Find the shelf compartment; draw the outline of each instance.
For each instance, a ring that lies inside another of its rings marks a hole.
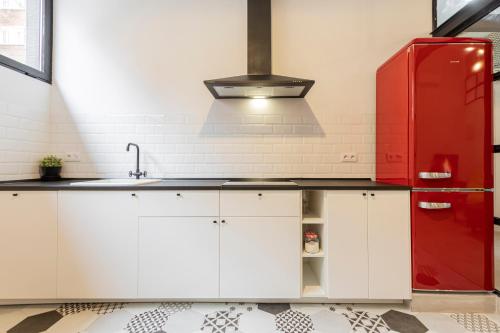
[[[317,218],[323,218],[325,214],[324,213],[324,204],[325,192],[320,190],[319,191],[313,190],[304,190],[303,193],[302,210],[304,219],[307,219],[308,217]]]
[[[324,224],[324,219],[318,216],[304,216],[302,222],[304,224]]]
[[[304,250],[302,256],[304,258],[321,258],[325,256],[324,252],[321,248],[319,252],[314,254],[310,253],[309,253]]]
[[[326,291],[321,284],[320,280],[314,271],[311,262],[304,261],[303,268],[303,289],[302,296],[305,298],[317,298],[326,297]]]

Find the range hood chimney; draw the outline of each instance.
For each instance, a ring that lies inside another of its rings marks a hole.
[[[247,67],[247,75],[237,76],[203,81],[215,99],[242,98],[302,98],[306,95],[316,81],[312,80],[276,75],[272,75],[271,36],[271,0],[247,0],[247,22],[248,26]]]

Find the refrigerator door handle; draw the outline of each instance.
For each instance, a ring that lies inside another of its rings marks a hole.
[[[451,172],[419,172],[419,178],[422,179],[447,179],[451,178],[452,175]]]
[[[443,202],[418,202],[418,207],[424,209],[432,210],[443,209],[448,209],[452,207],[451,203]]]

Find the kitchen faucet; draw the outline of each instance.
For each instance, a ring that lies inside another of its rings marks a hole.
[[[147,177],[147,173],[146,171],[142,172],[140,170],[140,162],[139,147],[137,144],[133,143],[128,143],[126,150],[128,153],[130,150],[130,146],[134,146],[136,149],[136,170],[135,172],[131,171],[129,171],[129,177],[135,176],[137,178],[135,179],[140,179],[141,176]]]

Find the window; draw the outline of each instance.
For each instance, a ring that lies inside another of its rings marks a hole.
[[[46,82],[51,82],[52,20],[52,0],[0,0],[0,64]]]
[[[462,37],[469,37],[486,38],[490,39],[493,43],[493,72],[497,77],[500,72],[500,7],[499,7],[488,14],[472,25],[467,28],[461,33],[457,36]]]
[[[436,0],[436,20],[437,26],[439,26],[450,18],[466,5],[473,0]]]

